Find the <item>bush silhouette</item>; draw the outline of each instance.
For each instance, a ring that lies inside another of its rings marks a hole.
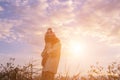
[[[113,62],[109,65],[108,65],[107,69],[106,69],[97,63],[95,65],[91,65],[90,68],[90,69],[87,74],[87,76],[81,76],[80,73],[77,74],[72,77],[69,76],[69,71],[66,72],[66,76],[65,74],[64,76],[60,74],[57,76],[56,76],[55,80],[120,80],[120,64],[116,62]],[[14,64],[15,58],[10,58],[8,62],[5,64],[1,64],[0,67],[0,80],[40,80],[41,72],[40,74],[41,70],[42,69],[38,69],[34,70],[35,69],[34,67],[36,66],[32,65],[35,63],[30,63],[26,65],[22,66],[17,65],[17,66]]]

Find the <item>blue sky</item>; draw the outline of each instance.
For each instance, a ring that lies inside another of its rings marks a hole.
[[[98,61],[103,65],[108,64],[113,61],[119,61],[120,55],[120,22],[120,0],[0,0],[0,56],[3,57],[15,57],[17,62],[16,63],[24,64],[22,60],[29,61],[32,57],[32,59],[36,59],[40,58],[41,61],[40,53],[44,47],[44,34],[46,31],[48,27],[52,27],[57,36],[60,38],[62,45],[62,54],[60,63],[59,72],[65,71],[64,70],[64,66],[67,62],[69,67],[70,66],[74,63],[76,63],[76,65],[80,64],[80,69],[85,68],[89,69],[88,68],[89,65],[94,63]],[[82,52],[84,55],[80,56],[82,55],[76,54],[80,57],[72,56],[71,54],[69,45],[71,41],[74,42],[78,42],[78,44],[86,46],[85,50]],[[66,62],[66,63],[62,63],[62,62]],[[3,60],[6,61],[6,59]],[[83,63],[84,60],[84,65]]]

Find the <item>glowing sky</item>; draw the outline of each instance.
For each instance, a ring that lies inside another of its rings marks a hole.
[[[0,56],[3,61],[8,57],[15,57],[17,60],[18,58],[17,63],[21,63],[28,60],[37,58],[36,59],[40,58],[41,60],[40,54],[44,46],[44,34],[46,31],[48,27],[52,27],[57,36],[60,38],[62,45],[62,55],[60,63],[59,72],[62,72],[62,70],[65,66],[65,64],[68,64],[69,68],[73,63],[77,66],[72,66],[77,72],[78,63],[81,70],[85,67],[86,69],[90,64],[94,64],[97,60],[103,64],[107,64],[111,62],[112,61],[119,60],[120,56],[120,0],[0,0]],[[70,56],[69,53],[70,53],[69,48],[69,44],[70,40],[80,42],[81,44],[86,46],[86,50],[83,51],[82,56]]]

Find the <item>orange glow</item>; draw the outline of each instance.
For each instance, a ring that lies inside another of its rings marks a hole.
[[[77,41],[71,41],[69,44],[69,49],[72,55],[78,56],[82,56],[85,50],[85,44],[83,44]]]

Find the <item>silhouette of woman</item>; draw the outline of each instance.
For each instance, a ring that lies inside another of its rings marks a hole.
[[[57,72],[58,64],[59,64],[60,54],[61,46],[60,41],[55,35],[51,28],[48,28],[48,29],[45,35],[45,47],[43,51],[41,57],[42,55],[43,60],[42,58],[42,67],[43,65],[42,74],[42,78],[40,79],[45,80],[54,80],[54,77]]]

